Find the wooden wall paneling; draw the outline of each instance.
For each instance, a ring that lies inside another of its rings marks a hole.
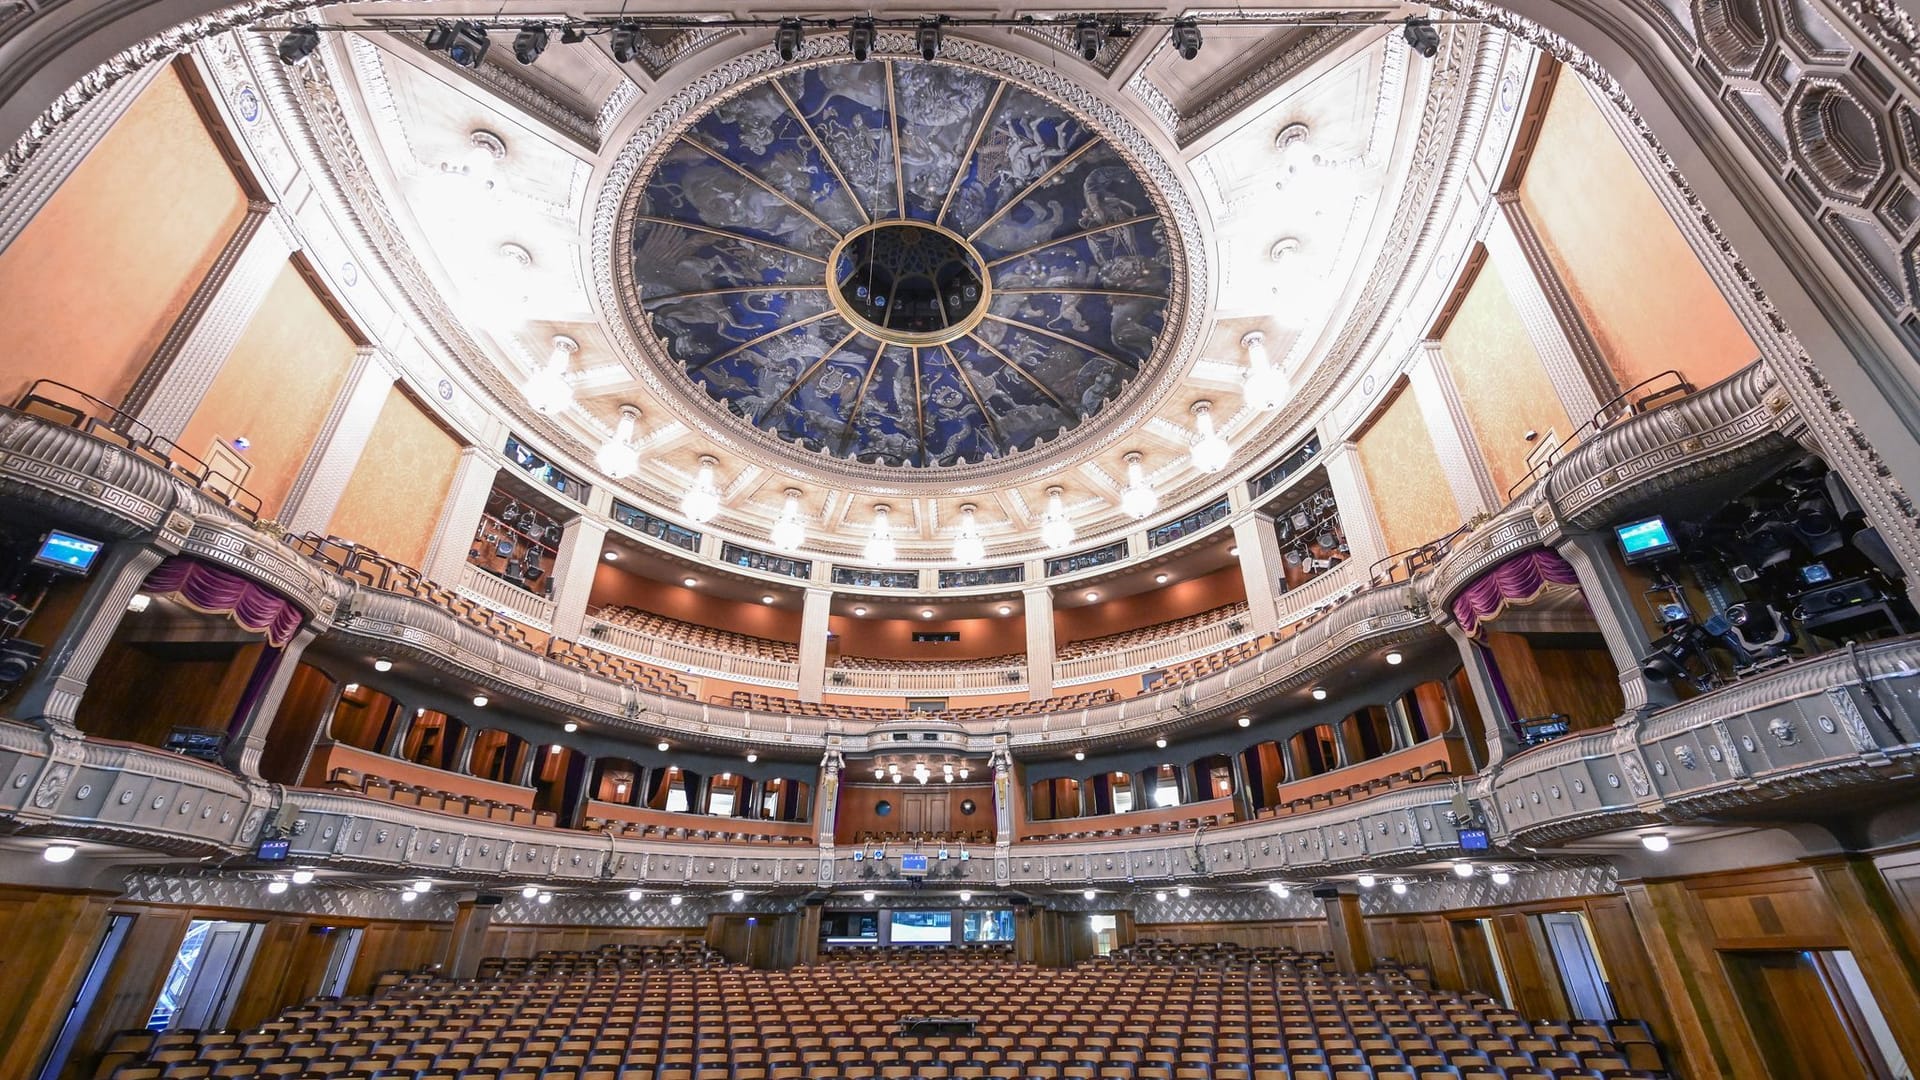
[[[1434,915],[1421,920],[1421,930],[1425,937],[1428,960],[1434,987],[1457,990],[1464,988],[1461,963],[1449,922],[1443,915]]]
[[[303,663],[297,667],[279,709],[268,730],[259,768],[260,776],[268,781],[292,785],[299,783],[312,749],[330,717],[339,698],[340,685],[318,668]]]
[[[99,945],[111,902],[110,897],[87,893],[8,889],[0,894],[0,934],[10,945],[0,952],[0,1077],[26,1076],[37,1066],[58,1032],[66,1012]]]
[[[337,937],[323,932],[321,924],[306,916],[276,918],[267,923],[226,1026],[236,1030],[255,1026],[283,1010],[317,994]]]
[[[1647,933],[1637,924],[1632,907],[1624,895],[1586,898],[1583,906],[1618,1015],[1646,1020],[1656,1039],[1670,1051],[1681,1041],[1670,1003],[1671,991],[1661,983],[1649,956],[1645,938]]]
[[[1822,1080],[1871,1080],[1847,1031],[1839,1019],[1820,974],[1809,952],[1788,950],[1735,951],[1725,955],[1728,979],[1753,1031],[1760,1056],[1778,1079],[1818,1077]]]
[[[1501,949],[1509,984],[1515,999],[1510,1005],[1526,1015],[1540,1017],[1570,1017],[1570,1010],[1556,965],[1540,931],[1537,920],[1529,914],[1507,912],[1495,916],[1496,937]]]
[[[1668,989],[1668,999],[1680,1040],[1667,1048],[1677,1067],[1692,1080],[1757,1078],[1769,1075],[1754,1046],[1753,1039],[1706,934],[1701,931],[1705,916],[1695,910],[1684,882],[1632,882],[1623,886],[1661,983]]]
[[[1811,866],[1836,913],[1849,949],[1870,986],[1875,999],[1908,1062],[1920,1061],[1920,964],[1912,930],[1901,919],[1897,904],[1880,873],[1869,859],[1854,857],[1818,861]]]
[[[1695,931],[1710,937],[1712,947],[1720,949],[1823,949],[1846,948],[1846,938],[1835,912],[1811,868],[1792,866],[1688,879],[1684,884],[1702,921]]]
[[[410,971],[438,963],[443,954],[450,927],[444,924],[400,922],[381,922],[368,925],[364,930],[360,947],[347,982],[346,994],[350,996],[367,994],[380,973],[395,970]]]
[[[139,907],[114,909],[114,913],[135,915],[135,920],[122,943],[99,994],[93,1012],[80,1030],[62,1076],[63,1080],[80,1080],[91,1077],[96,1060],[116,1031],[144,1027],[193,914],[186,908]]]

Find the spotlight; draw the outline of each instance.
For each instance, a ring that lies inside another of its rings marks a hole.
[[[1453,872],[1457,877],[1464,878],[1471,878],[1474,873],[1474,868],[1471,862],[1464,860],[1454,861],[1452,865]]]
[[[923,60],[931,62],[937,56],[941,49],[943,34],[942,20],[945,16],[924,18],[920,22],[915,33],[916,46]]]
[[[1156,902],[1165,902],[1167,898],[1167,893],[1163,890],[1154,891],[1153,897]]]
[[[694,588],[698,583],[696,578],[690,576],[683,578],[683,585],[688,588]]]
[[[1648,852],[1659,853],[1667,851],[1671,845],[1670,838],[1663,833],[1655,832],[1645,834],[1640,837],[1641,844]]]
[[[271,895],[279,895],[284,893],[289,889],[288,881],[276,879],[268,883],[265,890]]]
[[[748,752],[745,756],[745,761],[750,764],[757,762],[759,756],[754,752]]]
[[[862,895],[863,902],[871,903],[875,900],[876,894],[872,891],[865,891]]]
[[[291,65],[303,62],[317,49],[320,40],[317,28],[311,25],[301,25],[293,28],[281,39],[277,46],[277,53],[283,63]]]
[[[662,741],[657,744],[657,750],[663,753],[668,751],[670,747],[669,743],[665,741]]]
[[[1170,579],[1170,575],[1163,573],[1155,575],[1155,583],[1165,585]]]
[[[1496,885],[1504,886],[1511,882],[1511,875],[1508,871],[1502,870],[1496,870],[1490,876],[1492,882]]]
[[[669,900],[670,905],[674,907],[682,906],[683,898],[677,894],[670,897]]]
[[[603,557],[605,560],[610,562],[618,560],[618,552],[611,550],[609,550],[603,553]]]
[[[546,28],[536,23],[529,23],[521,27],[514,40],[512,48],[516,60],[523,65],[533,65],[549,44],[550,34]]]
[[[629,64],[637,57],[640,35],[639,27],[623,23],[615,27],[610,37],[609,47],[612,56],[618,64]]]
[[[1362,874],[1357,877],[1357,882],[1362,889],[1371,889],[1376,885],[1377,881],[1376,877],[1371,874]]]
[[[734,890],[731,894],[731,901],[736,904],[741,903],[745,900],[747,894],[742,890]]]
[[[1097,58],[1105,38],[1105,33],[1096,19],[1080,19],[1075,25],[1074,34],[1077,49],[1084,60],[1090,63]]]
[[[311,883],[315,878],[315,873],[312,869],[301,868],[293,871],[291,875],[291,883],[298,885],[303,885]]]
[[[1407,45],[1426,59],[1431,59],[1437,54],[1440,42],[1440,35],[1429,19],[1410,16],[1404,20],[1403,35]]]
[[[853,614],[857,617],[864,617],[867,613],[867,609],[863,606],[857,606],[853,608]]]
[[[849,48],[854,60],[864,62],[869,58],[876,34],[875,20],[870,17],[857,17],[852,19],[849,31]]]
[[[1075,750],[1074,759],[1077,761],[1084,761],[1085,757],[1084,751]]]
[[[629,889],[626,895],[629,902],[638,902],[644,898],[644,892],[639,888]]]
[[[1009,605],[1000,605],[997,610],[998,614],[1002,616],[1011,615],[1012,609]]]
[[[428,30],[425,43],[429,51],[445,51],[452,62],[461,67],[473,69],[480,66],[490,45],[487,29],[474,22],[463,20],[450,24],[441,21]]]
[[[1250,727],[1251,721],[1251,717],[1246,715],[1242,715],[1237,718],[1236,722],[1239,727],[1244,728]]]
[[[1191,18],[1183,18],[1175,21],[1170,35],[1173,46],[1184,60],[1193,60],[1200,51],[1202,44],[1202,34],[1197,21]]]
[[[1189,886],[1181,885],[1176,890],[1176,895],[1181,899],[1189,898],[1191,894],[1191,890]]]
[[[547,905],[551,903],[554,895],[550,892],[542,891],[537,895],[537,902],[542,905]]]
[[[584,27],[569,26],[563,28],[561,34],[561,43],[567,45],[581,44],[587,39],[587,33]]]
[[[43,849],[42,856],[45,861],[52,863],[63,863],[72,859],[78,850],[74,845],[63,843],[52,843]]]
[[[794,60],[801,46],[804,31],[801,22],[797,19],[789,18],[780,20],[775,37],[775,44],[782,62],[790,62]]]
[[[525,886],[521,891],[522,897],[526,899],[532,899],[536,898],[540,890],[534,886]]]
[[[563,731],[567,733],[573,733],[577,731],[579,726],[577,722],[569,720],[563,726]]]
[[[374,660],[373,667],[376,672],[383,673],[390,671],[393,667],[393,663],[389,658],[381,657]]]
[[[1322,687],[1316,687],[1310,692],[1313,699],[1318,701],[1325,700],[1328,696],[1328,691]]]
[[[418,880],[412,883],[412,887],[413,891],[423,894],[430,892],[433,886],[431,881],[426,880]]]
[[[355,683],[347,683],[342,688],[342,693],[348,695],[356,693],[359,689],[359,684]]]
[[[1405,895],[1407,891],[1407,884],[1402,880],[1396,879],[1390,883],[1390,890],[1395,895]]]
[[[763,595],[761,598],[761,602],[765,605],[769,605],[775,602],[775,597],[771,595]]]
[[[472,700],[473,705],[478,708],[483,708],[487,706],[489,702],[489,698],[484,695],[475,695]]]

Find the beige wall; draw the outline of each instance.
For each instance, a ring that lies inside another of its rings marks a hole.
[[[1474,279],[1468,293],[1441,339],[1444,356],[1473,434],[1501,497],[1528,471],[1527,457],[1552,430],[1563,440],[1570,438],[1574,426],[1561,404],[1498,270],[1486,263]],[[1537,441],[1526,441],[1527,431],[1537,432]]]
[[[35,378],[49,377],[114,404],[120,403],[246,214],[247,198],[198,112],[176,67],[161,72],[0,256],[0,339],[8,343],[0,365],[0,394],[9,402]]]
[[[1666,369],[1678,369],[1698,386],[1714,383],[1753,360],[1757,351],[1576,75],[1562,69],[1557,76],[1533,153],[1519,188],[1521,203],[1542,239],[1548,255],[1623,388]]]
[[[1377,414],[1355,445],[1389,554],[1416,547],[1448,533],[1461,524],[1458,509],[1415,396],[1404,382]]]
[[[314,444],[352,366],[357,345],[291,259],[279,273],[198,406],[178,443],[187,452],[205,457],[213,443],[244,436],[252,445],[242,456],[251,464],[243,485],[262,501],[262,516],[275,517]]]
[[[418,567],[423,561],[459,463],[461,443],[397,386],[391,388],[367,443],[328,526],[328,533],[371,547],[390,558]]]

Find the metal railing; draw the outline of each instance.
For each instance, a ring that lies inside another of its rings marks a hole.
[[[1023,691],[1028,684],[1025,664],[1010,666],[943,668],[930,666],[907,669],[876,669],[833,667],[827,670],[827,684],[834,692],[911,694],[926,693],[982,693]]]

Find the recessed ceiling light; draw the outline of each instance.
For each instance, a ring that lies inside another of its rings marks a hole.
[[[670,897],[669,900],[670,905],[676,907],[681,906],[683,902],[683,898],[677,894]]]
[[[922,609],[920,614],[923,619],[930,619],[934,617],[935,612],[931,609]]]
[[[485,708],[489,703],[489,698],[485,695],[475,695],[472,700],[473,706],[480,708]]]
[[[603,558],[607,561],[617,561],[618,557],[618,553],[616,551],[608,550],[603,553]]]
[[[1096,602],[1099,598],[1099,593],[1096,591],[1090,591],[1085,592],[1084,597],[1087,602]]]
[[[663,753],[668,751],[670,747],[669,743],[663,740],[657,744],[657,750]]]
[[[775,599],[771,594],[761,596],[761,602],[764,604],[773,604]]]
[[[628,890],[627,895],[627,899],[631,902],[638,902],[644,898],[644,891],[640,889],[637,888]]]
[[[1229,557],[1238,557],[1240,553],[1240,549],[1238,545],[1233,545],[1228,550]]]
[[[1404,658],[1400,652],[1396,651],[1392,651],[1385,654],[1385,660],[1388,665],[1393,666],[1401,664]]]
[[[1316,687],[1310,692],[1314,700],[1325,700],[1328,696],[1328,691],[1322,687]]]
[[[412,890],[405,890],[400,895],[401,900],[406,903],[411,903],[418,899],[418,893]]]
[[[1155,576],[1155,582],[1158,584],[1166,584],[1170,579],[1170,575],[1164,573],[1160,573]]]
[[[391,670],[393,664],[391,660],[384,657],[376,659],[373,664],[374,671],[383,673]]]
[[[745,761],[750,764],[757,762],[758,756],[756,752],[749,751],[745,756]]]
[[[553,895],[551,892],[543,891],[538,894],[537,902],[542,905],[546,905],[551,903],[553,899]]]
[[[1251,717],[1246,715],[1240,715],[1236,721],[1239,727],[1246,728],[1250,726],[1251,722]]]
[[[1364,889],[1370,889],[1374,887],[1377,880],[1373,874],[1360,874],[1357,879],[1359,886]]]
[[[1156,902],[1164,902],[1167,898],[1167,893],[1163,890],[1156,890],[1153,895]]]
[[[348,683],[342,687],[342,693],[350,695],[356,693],[360,688],[358,683]]]
[[[1278,882],[1271,882],[1268,887],[1269,891],[1276,896],[1282,898],[1287,898],[1290,894],[1290,888],[1286,884]]]
[[[1651,852],[1658,853],[1667,851],[1671,845],[1670,839],[1665,833],[1656,832],[1644,834],[1640,838],[1640,842],[1645,849]]]
[[[1502,870],[1496,870],[1490,876],[1493,883],[1497,885],[1505,885],[1511,882],[1511,875],[1508,871]]]
[[[1000,605],[997,610],[999,615],[1004,616],[1010,615],[1012,611],[1011,605]]]
[[[864,891],[862,894],[862,898],[864,902],[874,902],[876,895],[874,891]]]
[[[563,730],[567,733],[573,733],[577,731],[579,727],[578,723],[570,720],[563,725]]]
[[[972,896],[971,891],[963,890],[958,894],[958,898],[961,903],[970,903]]]
[[[1391,892],[1396,895],[1405,895],[1407,891],[1407,885],[1403,880],[1395,879],[1390,885]]]
[[[540,890],[534,886],[525,886],[521,891],[522,898],[531,899],[536,898]]]
[[[1085,755],[1084,751],[1076,750],[1074,754],[1074,759],[1077,761],[1082,761],[1085,759]]]
[[[1180,898],[1184,899],[1191,897],[1191,890],[1189,886],[1181,885],[1176,890],[1176,895]]]
[[[1157,748],[1165,749],[1167,745],[1167,740],[1163,737],[1156,739],[1155,744]]]
[[[269,894],[276,895],[283,894],[288,890],[289,886],[287,881],[277,879],[268,883],[266,890]]]
[[[731,894],[731,898],[732,902],[737,904],[743,902],[747,896],[743,890],[734,890]]]
[[[42,854],[44,860],[51,863],[63,863],[72,859],[78,850],[74,845],[62,843],[53,843],[44,848]]]
[[[315,877],[315,871],[305,868],[301,868],[293,871],[291,875],[291,880],[293,884],[300,885],[311,883]]]
[[[1083,891],[1083,898],[1090,901],[1095,899],[1097,895],[1097,891],[1093,889],[1087,889]]]
[[[1471,878],[1474,874],[1474,867],[1472,863],[1466,860],[1458,860],[1453,863],[1452,868],[1455,875],[1461,878]]]
[[[863,606],[855,606],[852,610],[854,615],[857,617],[862,617],[866,615],[868,609]]]
[[[422,879],[412,883],[412,887],[413,891],[424,894],[431,891],[434,884],[430,881]]]
[[[699,584],[696,578],[690,576],[683,578],[683,584],[685,587],[692,588]]]

